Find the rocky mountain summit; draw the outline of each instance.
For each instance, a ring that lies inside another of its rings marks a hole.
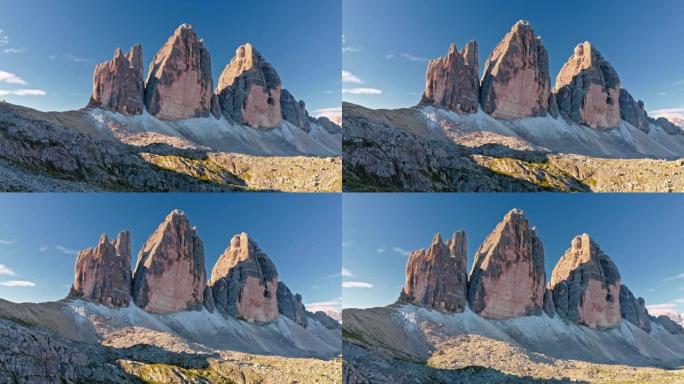
[[[429,249],[410,252],[406,268],[406,283],[396,303],[385,307],[343,310],[343,382],[350,384],[373,382],[543,383],[606,382],[629,383],[637,377],[639,382],[652,383],[682,380],[684,373],[677,369],[684,361],[684,328],[666,316],[649,316],[644,299],[638,298],[622,283],[617,266],[588,234],[577,235],[553,269],[551,279],[547,281],[544,265],[544,247],[535,229],[520,209],[513,209],[507,213],[476,251],[471,272],[465,275],[466,262],[465,233],[459,230],[447,244],[436,234]]]
[[[664,117],[650,118],[643,102],[634,98],[621,84],[617,71],[590,41],[580,43],[555,77],[555,85],[551,81],[547,49],[528,21],[518,21],[489,54],[480,79],[476,42],[471,40],[461,52],[451,45],[446,56],[430,61],[426,73],[425,90],[419,103],[415,107],[391,110],[374,110],[343,102],[343,157],[344,189],[350,191],[528,191],[549,190],[572,191],[684,191],[684,173],[680,172],[681,160],[684,155],[684,130]]]

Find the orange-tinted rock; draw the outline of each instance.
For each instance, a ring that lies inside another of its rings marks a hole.
[[[514,119],[535,116],[544,116],[547,112],[550,90],[550,80],[548,66],[548,54],[541,41],[540,37],[534,35],[531,25],[525,21],[519,21],[511,29],[490,55],[486,62],[481,85],[480,96],[481,104],[484,111],[496,118],[503,119]]]
[[[144,87],[142,53],[141,45],[134,45],[125,56],[118,48],[112,60],[97,65],[93,77],[93,92],[87,107],[95,107],[130,115],[142,114],[144,107]]]
[[[137,306],[148,312],[157,313],[166,313],[193,310],[202,310],[206,280],[205,279],[204,252],[203,243],[183,212],[179,210],[173,210],[165,219],[148,239],[139,253],[135,269],[132,288],[132,296]]]
[[[616,266],[612,261],[587,234],[574,237],[571,246],[561,258],[553,269],[550,286],[553,291],[553,297],[557,313],[571,321],[591,327],[601,329],[617,326],[621,320],[620,303],[620,275]]]
[[[467,248],[465,231],[457,231],[445,245],[438,233],[434,236],[431,246],[427,249],[422,249],[412,252],[409,257],[406,270],[406,282],[398,300],[400,304],[411,304],[435,309],[446,312],[462,312],[466,305],[467,274],[466,270],[467,258]]]
[[[146,84],[145,101],[149,113],[162,120],[178,120],[199,117],[207,117],[211,114],[213,84],[212,80],[210,55],[203,42],[197,36],[190,25],[184,23],[174,33],[157,53],[150,65]]]
[[[429,105],[463,114],[476,112],[479,104],[479,64],[477,43],[471,40],[459,54],[455,44],[451,45],[445,57],[435,59],[430,62],[427,70],[425,91],[420,102],[421,105]]]
[[[110,243],[106,234],[102,234],[96,247],[83,250],[78,254],[74,281],[69,297],[80,298],[113,307],[125,307],[129,305],[131,298],[130,292],[131,282],[131,248],[130,235],[128,231],[123,231],[118,234],[117,238]]]
[[[263,323],[275,320],[278,316],[278,300],[277,296],[278,284],[278,276],[275,266],[267,255],[250,239],[246,233],[242,233],[232,238],[230,244],[213,267],[209,284],[212,288],[215,308],[223,314],[252,322]]]
[[[611,128],[618,127],[621,121],[620,110],[620,82],[617,73],[590,42],[585,42],[576,46],[573,54],[559,72],[554,89],[561,115],[572,121],[595,128]]]
[[[246,44],[239,47],[230,63],[226,66],[220,77],[216,91],[219,96],[219,103],[224,114],[234,121],[257,128],[271,128],[279,126],[282,120],[281,109],[281,81],[276,71],[251,44]]]
[[[545,285],[544,253],[542,243],[521,210],[514,209],[506,214],[504,218],[488,236],[476,252],[468,286],[468,302],[471,309],[485,318],[502,319],[541,314],[544,305]]]

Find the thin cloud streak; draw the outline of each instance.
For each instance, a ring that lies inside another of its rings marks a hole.
[[[371,283],[359,281],[346,281],[342,283],[342,287],[345,288],[361,288],[365,289],[374,287],[372,283]]]
[[[22,280],[10,280],[8,281],[4,281],[0,282],[0,285],[7,287],[34,287],[36,284],[34,282]]]
[[[348,89],[343,89],[342,92],[344,94],[354,94],[359,95],[363,94],[376,95],[382,94],[383,91],[379,89],[373,88],[352,88]]]

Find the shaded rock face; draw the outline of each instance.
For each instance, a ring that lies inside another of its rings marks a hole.
[[[277,296],[278,282],[278,276],[275,266],[267,255],[250,239],[246,233],[242,233],[232,238],[229,246],[221,256],[213,268],[209,284],[212,288],[215,307],[223,314],[252,322],[263,323],[277,319],[279,313]]]
[[[435,309],[446,312],[461,312],[465,309],[466,301],[467,277],[466,267],[467,261],[467,249],[465,231],[457,231],[445,245],[440,235],[436,234],[433,239],[431,246],[426,250],[422,249],[412,252],[409,257],[406,270],[406,282],[398,300],[400,304],[412,304]]]
[[[624,120],[647,134],[649,131],[650,120],[647,113],[644,108],[644,103],[640,99],[638,102],[634,100],[630,93],[624,89],[620,89],[619,100],[619,107],[621,119]]]
[[[621,284],[619,297],[621,317],[626,320],[637,326],[646,332],[650,332],[651,326],[648,312],[646,308],[644,299],[640,297],[637,300],[627,286]]]
[[[542,242],[537,236],[535,229],[530,227],[528,222],[521,210],[515,209],[507,213],[504,218],[487,237],[476,253],[468,287],[468,302],[471,309],[485,318],[502,319],[532,315],[540,315],[544,304],[545,286],[544,254]]]
[[[554,317],[556,313],[555,308],[555,304],[553,300],[553,295],[551,290],[550,289],[546,289],[544,294],[543,311],[550,317]]]
[[[93,92],[87,107],[96,107],[128,115],[134,115],[141,114],[144,109],[144,95],[145,89],[143,75],[142,49],[140,45],[134,45],[125,56],[120,49],[117,49],[112,60],[96,65],[93,77]]]
[[[329,329],[337,329],[341,328],[340,323],[331,317],[323,311],[317,311],[314,313],[306,311],[308,316],[313,318],[321,323],[325,327]]]
[[[287,90],[283,89],[280,96],[280,101],[282,114],[282,118],[308,133],[311,129],[310,118],[306,110],[304,100],[297,101]]]
[[[306,310],[302,302],[302,298],[300,294],[293,294],[287,286],[282,282],[278,282],[277,291],[277,304],[279,313],[300,325],[304,327],[308,326],[308,322],[306,314]]]
[[[656,317],[650,316],[649,315],[649,319],[655,322],[661,326],[667,331],[672,334],[684,334],[684,327],[677,323],[671,319],[666,315],[660,315]]]
[[[684,135],[684,130],[680,126],[676,125],[668,120],[668,119],[664,117],[660,117],[654,120],[655,124],[657,125],[667,133],[673,135]]]
[[[276,71],[251,44],[244,44],[237,49],[234,57],[221,74],[216,92],[219,96],[219,103],[224,114],[234,121],[257,128],[271,128],[279,126],[282,120],[281,107],[281,81]]]
[[[213,84],[212,80],[210,55],[203,42],[197,36],[190,25],[182,24],[174,33],[157,53],[150,65],[146,84],[145,103],[149,112],[160,119],[169,120],[178,120],[199,117],[208,117],[212,109],[212,92]]]
[[[553,297],[557,312],[568,320],[594,328],[602,329],[617,326],[621,320],[620,303],[620,275],[616,266],[612,261],[586,233],[574,238],[570,247],[553,269],[550,287],[553,291]]]
[[[479,64],[477,43],[471,40],[460,53],[454,44],[450,46],[447,55],[442,58],[435,59],[430,62],[427,70],[425,91],[420,102],[421,105],[429,105],[463,114],[477,112],[479,101]]]
[[[204,302],[205,282],[204,250],[202,241],[183,212],[179,210],[173,210],[165,219],[148,239],[139,253],[135,269],[132,288],[132,296],[137,306],[150,313],[167,313],[191,310],[201,310]]]
[[[83,250],[77,255],[75,277],[69,297],[80,298],[113,307],[125,307],[129,305],[131,298],[130,292],[131,282],[131,247],[130,232],[124,230],[118,234],[117,238],[110,243],[106,234],[102,234],[96,247]]]
[[[481,86],[480,99],[483,110],[494,117],[501,119],[514,119],[535,116],[542,116],[546,114],[549,100],[550,88],[550,81],[548,65],[548,54],[541,41],[540,37],[534,35],[531,25],[525,21],[518,21],[495,48],[486,61]]]
[[[215,305],[213,297],[213,291],[211,287],[207,285],[205,288],[204,292],[203,303],[205,308],[211,313],[213,313],[215,309]]]
[[[620,83],[618,75],[613,68],[589,42],[585,42],[576,46],[574,53],[564,65],[557,76],[554,91],[556,95],[560,112],[562,116],[569,120],[595,128],[601,129],[618,127],[621,121],[620,110]]]

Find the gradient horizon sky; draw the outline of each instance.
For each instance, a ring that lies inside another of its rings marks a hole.
[[[176,208],[182,209],[203,240],[205,251],[205,268],[208,274],[235,234],[245,231],[275,263],[280,279],[294,292],[302,293],[304,302],[311,308],[340,308],[341,234],[340,194],[197,194],[134,194],[123,193],[101,194],[27,194],[13,193],[0,196],[0,298],[16,302],[37,302],[59,300],[66,296],[73,281],[76,251],[96,245],[101,233],[107,233],[111,241],[120,230],[131,230],[133,267],[141,247],[169,212]]]
[[[343,212],[342,237],[343,286],[355,286],[343,289],[343,308],[361,308],[389,305],[397,299],[405,281],[405,270],[409,251],[429,247],[435,233],[440,232],[445,242],[458,229],[466,230],[469,272],[476,250],[507,212],[514,207],[522,209],[531,225],[536,227],[544,246],[547,281],[555,264],[570,246],[571,241],[577,234],[588,233],[618,267],[623,282],[637,296],[644,297],[649,310],[684,312],[684,194],[528,194],[470,193],[448,194],[431,193],[419,194],[355,194],[345,193],[342,199]]]
[[[251,42],[278,71],[283,85],[297,98],[305,101],[310,112],[326,108],[340,108],[341,4],[339,0],[295,0],[230,1],[210,0],[198,2],[153,0],[145,1],[36,0],[31,2],[19,1],[0,1],[0,99],[41,110],[70,110],[85,107],[92,92],[92,77],[95,64],[111,59],[117,46],[126,51],[135,43],[142,44],[145,73],[153,57],[181,23],[189,23],[204,41],[211,55],[214,84],[240,44]],[[44,91],[44,96],[7,94],[23,89]],[[24,84],[16,83],[17,76]]]
[[[499,0],[477,1],[428,0],[424,1],[404,0],[345,0],[342,7],[343,55],[343,88],[348,92],[365,92],[361,94],[343,93],[343,100],[373,108],[396,108],[417,105],[424,88],[428,59],[444,56],[453,41],[460,50],[468,40],[477,40],[479,47],[481,74],[488,55],[517,20],[529,20],[549,53],[549,66],[552,85],[558,72],[577,44],[586,40],[592,41],[619,74],[622,88],[629,90],[634,98],[643,100],[648,111],[684,115],[684,39],[684,24],[681,17],[684,13],[684,2],[676,0],[648,1],[644,0],[610,1],[579,0],[568,2],[537,0]]]

